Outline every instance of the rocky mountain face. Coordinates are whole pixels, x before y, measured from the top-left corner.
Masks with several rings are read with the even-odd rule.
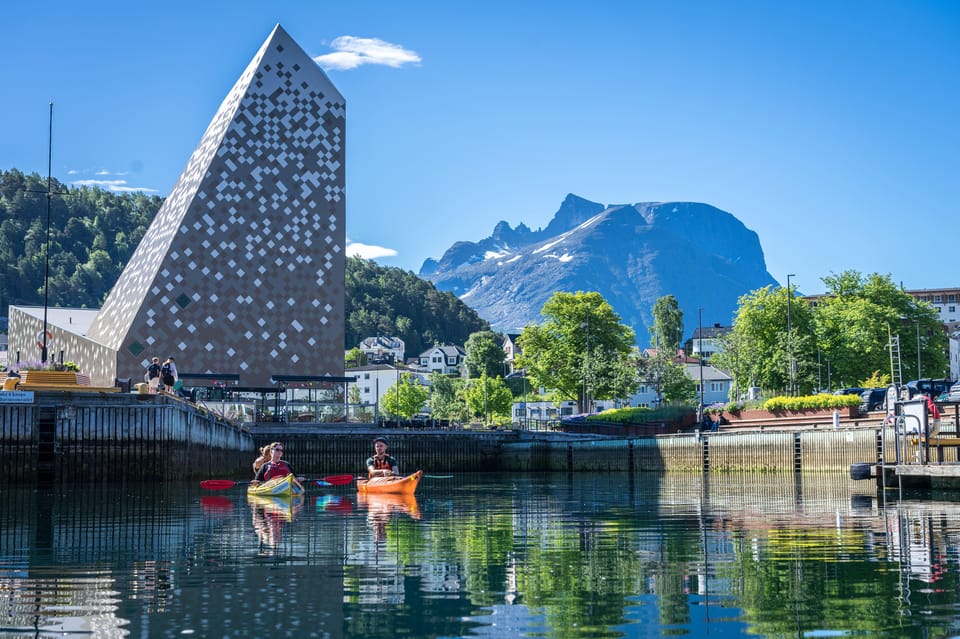
[[[683,202],[649,203],[606,206],[569,194],[545,229],[533,231],[521,223],[515,229],[501,220],[490,236],[477,242],[461,241],[450,247],[439,260],[427,259],[418,274],[442,290],[454,293],[499,331],[514,332],[541,320],[540,309],[553,292],[598,291],[636,332],[638,345],[649,344],[648,327],[653,325],[652,309],[658,298],[672,293],[684,312],[685,339],[698,327],[698,309],[703,308],[703,326],[732,323],[739,296],[758,288],[777,283],[767,271],[758,236],[730,214],[707,204]]]

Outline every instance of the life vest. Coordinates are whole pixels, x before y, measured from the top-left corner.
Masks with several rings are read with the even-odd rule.
[[[281,477],[291,474],[291,470],[288,464],[284,461],[277,462],[279,463],[266,462],[266,469],[263,476],[264,481],[268,481],[274,478]]]
[[[379,456],[372,456],[374,470],[379,470],[386,469],[388,470],[393,468],[394,464],[394,460],[389,455]]]

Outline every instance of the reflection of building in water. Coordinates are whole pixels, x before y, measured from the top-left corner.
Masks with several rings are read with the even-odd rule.
[[[935,583],[941,579],[946,570],[947,554],[947,540],[939,533],[935,515],[926,508],[919,509],[901,505],[886,512],[885,518],[890,558],[899,561],[902,567],[912,578],[929,583]],[[952,505],[955,511],[960,510],[960,505]]]

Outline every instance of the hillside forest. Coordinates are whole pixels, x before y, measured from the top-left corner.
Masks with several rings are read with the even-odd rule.
[[[54,179],[50,181],[49,214],[49,272],[47,302],[50,307],[99,308],[163,203],[163,198],[139,193],[117,194],[97,188],[72,187]],[[441,292],[409,271],[383,266],[358,258],[346,259],[345,348],[356,346],[362,338],[382,333],[403,338],[408,355],[416,355],[437,343],[464,344],[471,333],[489,328],[486,322],[451,293]],[[8,305],[42,306],[44,302],[44,275],[47,265],[43,248],[46,242],[48,203],[47,178],[13,169],[0,172],[0,316],[6,317]]]

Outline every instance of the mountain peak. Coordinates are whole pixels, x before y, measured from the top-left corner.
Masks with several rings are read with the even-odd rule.
[[[433,282],[438,289],[452,292],[462,298],[497,330],[514,330],[540,321],[540,308],[554,292],[598,291],[636,332],[639,344],[645,343],[647,328],[653,324],[652,309],[658,298],[671,293],[677,298],[689,326],[701,307],[711,322],[731,323],[740,295],[776,282],[767,270],[758,237],[731,214],[707,204],[687,202],[649,202],[607,206],[568,193],[545,230],[532,231],[521,222],[515,229],[503,220],[497,224],[491,236],[478,242],[460,241],[453,244],[439,261],[426,260],[419,275]]]
[[[575,228],[584,222],[603,211],[606,207],[602,204],[593,202],[569,192],[546,228],[542,232],[544,236],[549,237],[555,236]]]

